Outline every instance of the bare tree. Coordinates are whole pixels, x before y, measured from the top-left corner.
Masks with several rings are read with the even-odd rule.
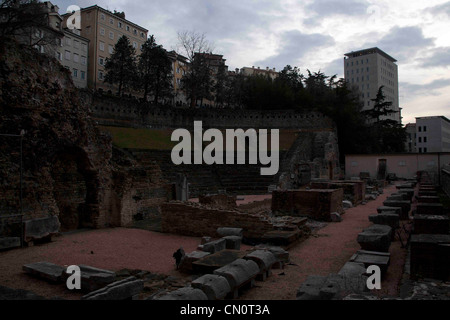
[[[24,44],[31,46],[53,44],[55,44],[58,36],[55,32],[58,32],[49,25],[49,15],[48,8],[45,7],[45,4],[37,0],[1,0],[0,5],[0,38],[13,38]]]
[[[181,54],[185,55],[188,59],[189,63],[193,62],[195,54],[198,53],[208,52],[212,52],[214,46],[206,38],[205,33],[201,34],[194,31],[180,31],[177,33],[178,37],[178,46],[176,51],[182,50]]]

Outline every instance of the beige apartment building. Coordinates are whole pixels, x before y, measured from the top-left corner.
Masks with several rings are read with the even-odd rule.
[[[88,56],[89,40],[81,36],[79,30],[73,29],[72,30],[64,29],[64,37],[60,45],[57,50],[57,58],[61,64],[70,70],[72,75],[73,84],[79,88],[87,88],[88,68]]]
[[[370,110],[375,104],[370,100],[376,98],[379,87],[384,86],[384,94],[387,101],[393,102],[392,109],[398,112],[384,118],[394,120],[401,124],[401,110],[399,106],[398,73],[398,69],[397,60],[392,57],[378,48],[372,48],[356,51],[345,54],[344,63],[344,72],[345,80],[353,87],[359,90],[361,100],[364,105],[363,110]]]
[[[251,68],[249,67],[244,67],[240,69],[240,73],[245,76],[254,76],[258,75],[270,77],[273,80],[277,78],[279,74],[276,70],[276,68],[271,69],[267,66],[266,69],[262,69],[259,67],[252,66]]]
[[[114,86],[104,82],[105,72],[104,66],[107,58],[113,53],[113,49],[119,38],[124,35],[128,37],[132,45],[136,50],[136,55],[141,54],[141,48],[147,39],[148,30],[126,19],[124,13],[114,13],[95,5],[81,9],[81,36],[89,40],[88,61],[87,84],[88,87],[95,90],[102,89],[106,91],[110,90],[114,92]],[[66,19],[71,15],[67,15],[62,16]]]
[[[182,106],[187,104],[186,96],[184,91],[181,87],[181,81],[184,75],[186,74],[188,66],[188,59],[184,56],[179,54],[172,50],[173,51],[167,52],[168,56],[172,62],[173,87],[173,103],[177,106]]]

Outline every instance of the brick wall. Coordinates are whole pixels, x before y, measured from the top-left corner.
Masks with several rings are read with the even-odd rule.
[[[337,189],[341,188],[344,192],[344,199],[349,200],[354,204],[358,204],[365,200],[365,181],[330,181],[322,182],[316,181],[310,183],[311,189]]]
[[[244,236],[248,238],[259,238],[267,232],[274,230],[273,224],[262,216],[253,214],[248,214],[232,210],[216,209],[199,205],[199,204],[183,202],[168,202],[161,205],[162,223],[162,231],[166,233],[178,234],[188,236],[200,237],[205,236],[217,237],[216,230],[221,227],[227,227],[242,228],[244,231]]]
[[[343,200],[343,189],[337,189],[333,190],[329,189],[313,189],[311,190],[299,190],[273,191],[272,198],[272,212],[277,215],[304,216],[319,220],[330,221],[330,214],[334,212],[341,213],[343,212],[342,202]]]

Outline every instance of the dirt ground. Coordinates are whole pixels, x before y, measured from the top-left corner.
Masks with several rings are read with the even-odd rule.
[[[54,237],[52,242],[27,248],[13,250],[0,253],[0,285],[16,289],[25,289],[48,298],[79,299],[81,294],[71,292],[60,285],[53,285],[25,274],[21,269],[24,264],[45,261],[65,266],[82,264],[114,271],[125,269],[136,269],[188,279],[189,277],[176,271],[172,255],[181,245],[186,252],[194,252],[202,239],[160,233],[146,230],[117,228],[112,229],[81,231]],[[246,291],[240,296],[238,300],[294,300],[298,288],[308,275],[327,275],[331,273],[337,273],[355,252],[360,249],[356,239],[359,232],[371,225],[367,216],[376,213],[376,207],[381,206],[386,197],[396,189],[391,185],[377,199],[347,210],[341,223],[330,223],[313,233],[311,237],[289,249],[291,262],[282,269],[274,270],[273,275],[264,282],[256,282],[256,287]],[[384,296],[397,296],[407,253],[398,240],[391,244],[391,263],[382,285],[382,290],[376,294]],[[251,247],[243,246],[242,251]]]

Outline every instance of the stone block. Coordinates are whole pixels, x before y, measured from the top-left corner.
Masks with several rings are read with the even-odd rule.
[[[340,214],[336,212],[335,213],[331,213],[331,221],[334,222],[342,222],[342,218]]]
[[[256,262],[259,268],[260,272],[259,271],[259,276],[262,281],[265,281],[266,278],[271,275],[271,270],[275,264],[276,264],[280,261],[274,256],[274,254],[269,251],[265,250],[257,250],[247,254],[244,258],[244,259],[249,260]]]
[[[342,201],[343,208],[346,210],[352,208],[353,206],[352,202],[347,200],[343,200],[345,201]]]
[[[271,231],[264,234],[261,239],[263,243],[268,243],[272,245],[279,246],[288,246],[293,243],[297,241],[301,236],[301,232],[297,228],[297,230],[288,231],[278,230]]]
[[[222,238],[205,244],[203,246],[203,251],[211,253],[215,253],[226,249],[226,240]]]
[[[443,204],[439,203],[418,203],[416,207],[416,213],[420,215],[442,215],[443,213]]]
[[[211,254],[192,263],[192,269],[194,273],[200,274],[213,273],[217,269],[229,264],[238,259],[243,258],[247,253],[235,250],[228,250],[226,249],[213,254]]]
[[[217,235],[218,233],[219,237],[232,236],[237,236],[242,238],[243,236],[243,229],[241,228],[234,228],[224,227],[222,228],[218,228],[217,231]]]
[[[402,220],[406,220],[409,219],[409,212],[411,209],[411,203],[410,201],[402,200],[386,200],[383,204],[384,206],[393,207],[400,207],[402,210],[400,215],[400,219]]]
[[[20,237],[1,237],[0,240],[0,251],[3,250],[15,248],[20,247],[21,245]]]
[[[442,274],[441,265],[442,261],[449,260],[450,256],[442,256],[446,252],[442,250],[450,245],[450,234],[412,234],[410,242],[410,250],[411,254],[410,259],[410,274],[412,279],[415,279],[419,277],[438,279]],[[446,254],[450,254],[450,251],[447,251]],[[447,266],[446,265],[448,271],[448,264]]]
[[[24,228],[24,242],[28,243],[29,242],[46,238],[49,238],[59,233],[60,224],[59,220],[57,216],[53,216],[49,217],[29,220],[23,222]]]
[[[417,199],[418,203],[440,203],[440,198],[437,196],[418,196]]]
[[[238,259],[233,262],[225,266],[214,271],[215,275],[221,276],[226,278],[230,286],[234,298],[236,298],[238,294],[238,289],[249,283],[252,288],[255,279],[259,272],[259,267],[254,261],[241,259]]]
[[[384,213],[389,212],[387,213],[392,213],[392,212],[400,216],[400,215],[402,211],[401,207],[397,207],[381,206],[382,207],[378,207],[377,210],[378,213]]]
[[[390,253],[370,251],[359,250],[350,258],[350,262],[360,263],[364,264],[364,267],[367,268],[372,265],[375,265],[380,267],[382,273],[384,274],[387,270],[390,263]]]
[[[414,189],[410,189],[407,188],[403,189],[399,189],[398,192],[400,194],[406,194],[408,196],[408,200],[411,200],[413,198],[415,191]]]
[[[394,212],[385,212],[383,213],[377,214],[369,216],[369,221],[373,222],[374,224],[385,225],[389,226],[394,229],[398,228],[399,226],[399,215]]]
[[[448,216],[442,215],[428,215],[414,214],[414,225],[413,234],[448,234],[450,229],[449,230],[450,219]]]
[[[81,276],[81,290],[85,292],[90,292],[98,290],[112,283],[116,280],[116,276],[115,272],[107,270],[95,268],[90,266],[83,265],[79,265]],[[62,275],[64,281],[66,281],[71,274],[68,274],[65,269]]]
[[[46,262],[40,262],[24,265],[23,265],[22,269],[27,273],[37,277],[48,281],[58,283],[63,281],[62,275],[65,270],[65,268],[61,266],[52,263]]]
[[[210,252],[205,252],[195,251],[188,254],[186,254],[179,267],[181,271],[189,273],[193,271],[193,263],[205,257],[210,255]]]
[[[389,248],[391,243],[392,235],[392,228],[386,225],[377,225],[377,224],[369,227],[359,234],[358,233],[357,241],[360,245],[362,250],[373,251],[385,252],[389,252]]]
[[[131,299],[138,294],[142,292],[144,285],[143,281],[138,279],[134,277],[130,277],[120,281],[114,282],[101,289],[91,292],[81,297],[82,300],[126,300]]]
[[[226,240],[226,249],[233,250],[240,250],[242,238],[238,236],[226,236],[222,238]]]
[[[231,289],[227,280],[227,279],[221,276],[210,274],[206,274],[201,277],[194,280],[191,284],[192,287],[201,290],[205,293],[209,300],[221,300],[225,298],[231,291]]]
[[[196,300],[201,301],[208,300],[208,298],[206,294],[201,290],[196,288],[190,287],[185,287],[169,293],[156,299],[157,300],[169,300],[174,301],[172,300],[185,301],[194,301]]]
[[[289,263],[290,259],[289,254],[289,252],[280,247],[276,246],[270,246],[262,244],[261,245],[257,245],[255,248],[258,250],[267,250],[271,252],[276,258],[278,260],[283,263]]]

